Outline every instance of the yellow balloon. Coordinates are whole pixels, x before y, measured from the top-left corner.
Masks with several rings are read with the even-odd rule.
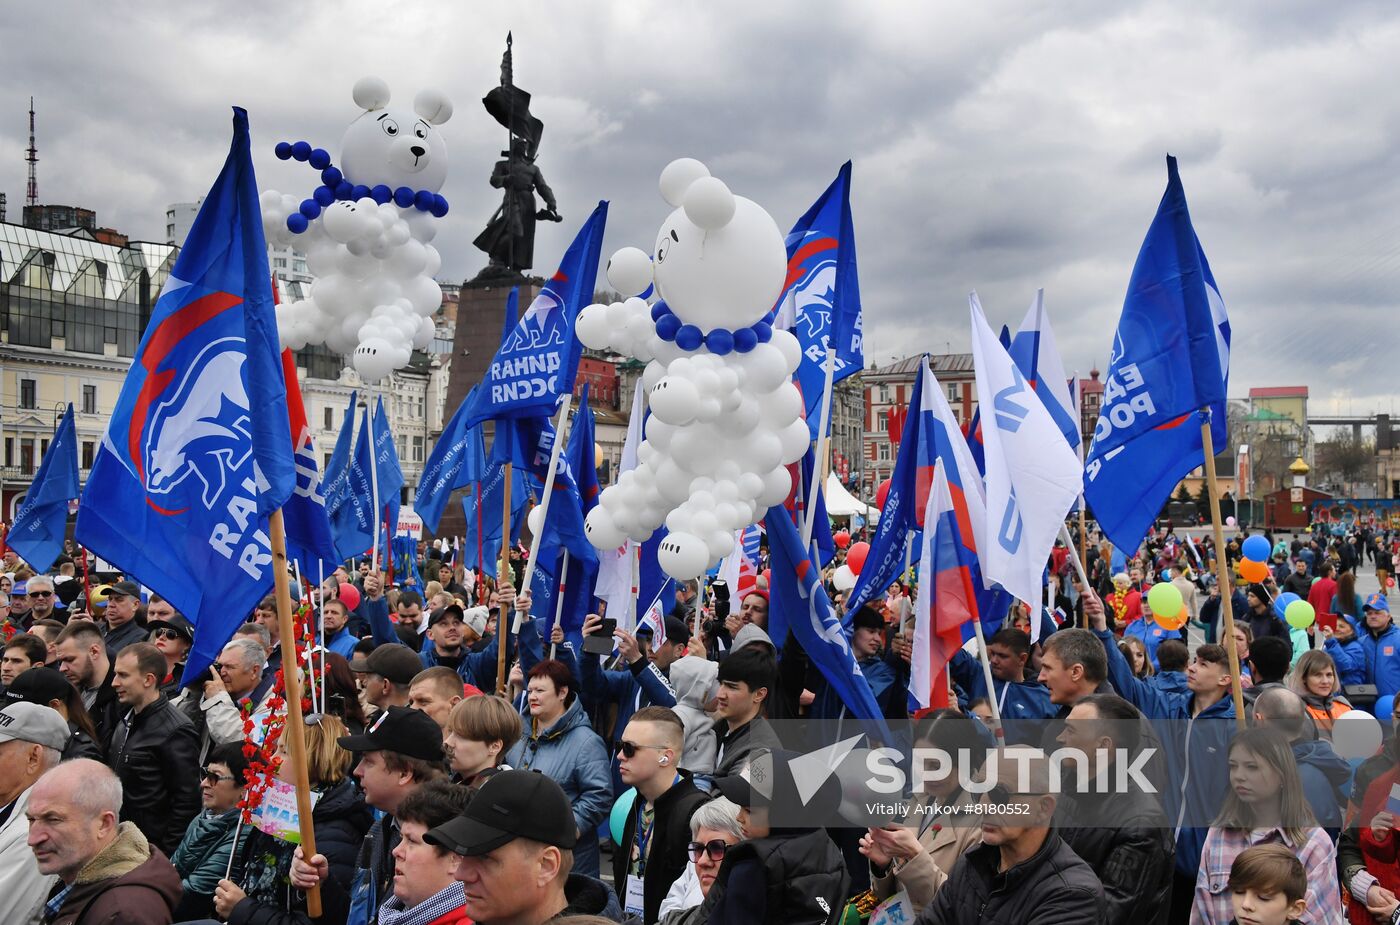
[[[605,460],[605,454],[601,447],[595,443],[595,467],[601,468]]]

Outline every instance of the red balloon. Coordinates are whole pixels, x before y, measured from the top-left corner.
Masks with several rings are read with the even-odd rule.
[[[851,539],[849,532],[845,530],[841,530],[833,535],[833,540],[837,548],[845,550],[850,543]]]
[[[876,496],[876,508],[883,509],[888,494],[891,486],[891,479],[886,479],[880,483],[877,489]]]
[[[338,590],[337,598],[345,604],[347,611],[354,611],[361,601],[361,595],[358,588],[352,584],[346,583],[340,583]]]
[[[868,543],[864,542],[858,542],[851,545],[846,555],[846,564],[854,574],[859,575],[866,560],[870,548]]]
[[[765,588],[771,588],[771,569],[764,569],[762,573],[763,584]]]

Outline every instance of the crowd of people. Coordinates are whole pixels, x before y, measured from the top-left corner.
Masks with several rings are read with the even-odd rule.
[[[396,583],[364,562],[303,591],[316,610],[323,691],[301,730],[313,804],[314,852],[284,820],[296,782],[279,724],[288,673],[299,657],[281,637],[275,600],[262,600],[203,675],[184,675],[196,629],[164,599],[120,575],[88,588],[79,576],[96,567],[76,547],[47,575],[5,555],[0,726],[0,922],[446,925],[469,922],[815,923],[864,921],[881,902],[922,923],[1399,923],[1400,657],[1386,594],[1396,538],[1374,530],[1336,536],[1321,528],[1297,538],[1270,536],[1270,575],[1232,590],[1227,622],[1211,560],[1238,567],[1243,536],[1222,547],[1158,532],[1131,553],[1084,540],[1087,586],[1075,581],[1074,551],[1058,544],[1048,563],[1045,606],[1014,605],[984,641],[958,650],[947,664],[948,708],[910,711],[917,587],[908,575],[849,616],[849,648],[877,706],[903,745],[977,756],[967,776],[948,775],[907,796],[920,808],[897,822],[835,825],[844,797],[834,776],[815,788],[797,772],[789,724],[840,728],[851,707],[793,635],[769,637],[770,587],[761,570],[736,590],[716,581],[679,583],[673,609],[630,630],[598,615],[535,614],[518,572],[498,583],[425,548],[420,571],[432,581]],[[1080,748],[1092,779],[1112,779],[1150,749],[1165,791],[1126,788],[1103,800],[1053,784],[1052,751]],[[1347,758],[1332,747],[1338,721],[1356,708],[1379,713],[1386,737],[1374,755]],[[1148,591],[1162,581],[1181,591],[1186,621],[1175,630],[1152,615]],[[1319,619],[1306,629],[1288,625],[1276,603],[1286,592],[1313,603]],[[838,613],[848,595],[832,584],[840,553],[824,574]],[[1368,561],[1381,593],[1357,590]],[[1231,689],[1242,685],[1243,725]]]

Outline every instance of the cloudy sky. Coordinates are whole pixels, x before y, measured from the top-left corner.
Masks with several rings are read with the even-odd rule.
[[[304,139],[333,150],[355,110],[349,88],[363,74],[382,75],[402,102],[426,85],[443,88],[457,106],[444,130],[453,163],[444,191],[453,208],[438,238],[445,280],[472,277],[485,260],[470,244],[499,201],[485,182],[505,138],[477,101],[496,83],[505,32],[514,30],[517,83],[534,94],[533,111],[547,123],[541,167],[558,196],[565,223],[542,226],[535,262],[547,273],[596,199],[613,202],[604,253],[632,243],[649,249],[666,208],[656,192],[656,174],[674,156],[698,156],[735,190],[767,207],[784,231],[851,158],[869,362],[920,351],[968,350],[966,291],[976,287],[993,323],[1018,323],[1036,287],[1042,285],[1068,370],[1104,365],[1132,263],[1165,184],[1164,154],[1177,155],[1196,227],[1228,306],[1234,330],[1232,396],[1259,385],[1308,384],[1316,415],[1393,409],[1400,255],[1400,9],[1390,2],[1159,2],[961,3],[785,2],[383,3],[92,4],[53,0],[1,22],[0,184],[16,221],[24,195],[25,112],[31,93],[39,106],[40,200],[94,207],[101,222],[143,239],[163,239],[165,205],[204,193],[227,150],[229,104],[249,109],[262,186],[307,194],[312,171],[271,157],[275,141]]]

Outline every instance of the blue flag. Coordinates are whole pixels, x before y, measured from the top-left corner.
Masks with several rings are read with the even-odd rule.
[[[770,550],[770,627],[775,612],[790,630],[813,664],[817,667],[853,717],[868,721],[867,731],[886,743],[894,742],[881,710],[851,650],[848,633],[843,629],[820,582],[820,570],[802,547],[802,541],[789,512],[781,505],[769,509],[765,521]]]
[[[334,450],[326,468],[326,503],[339,560],[353,559],[361,555],[373,543],[375,522],[369,473],[357,452],[352,455],[356,394],[352,392]],[[361,437],[366,431],[362,422]],[[365,459],[369,455],[366,444]]]
[[[297,376],[294,357],[290,350],[283,350],[282,358],[296,468],[296,485],[292,495],[283,507],[288,558],[300,564],[301,573],[307,580],[316,580],[321,574],[330,574],[340,562],[324,495],[325,487],[320,475],[316,451],[306,416]]]
[[[1180,478],[1203,463],[1202,414],[1209,412],[1212,438],[1218,451],[1227,444],[1225,401],[1228,378],[1230,330],[1225,307],[1191,221],[1175,158],[1167,157],[1169,183],[1138,255],[1111,351],[1100,415],[1085,463],[1085,499],[1104,532],[1116,547],[1135,550]]]
[[[475,563],[477,545],[481,548],[481,561],[477,564],[492,578],[497,577],[497,564],[499,560],[502,540],[504,488],[504,467],[502,463],[488,462],[485,474],[474,492],[462,497],[466,523],[464,531],[464,562]],[[511,543],[518,541],[531,495],[525,473],[516,467],[511,470]],[[482,516],[477,516],[478,506]]]
[[[548,417],[572,391],[583,344],[574,335],[574,325],[579,311],[592,301],[608,204],[601,201],[568,248],[555,275],[546,283],[497,352],[478,387],[468,423],[475,424],[488,419]]]
[[[793,227],[786,240],[789,267],[783,291],[778,300],[778,313],[783,315],[785,302],[790,302],[794,332],[804,352],[795,377],[802,392],[813,440],[818,438],[821,399],[825,383],[824,368],[828,340],[834,349],[833,382],[837,382],[863,369],[863,328],[854,233],[850,207],[851,162],[843,164],[834,181]]]
[[[377,402],[373,435],[376,447],[375,460],[378,492],[383,519],[388,526],[388,532],[391,537],[397,533],[402,489],[405,483],[395,446],[394,436],[387,420],[381,396]]]
[[[485,464],[484,442],[480,426],[470,427],[466,424],[471,398],[470,392],[466,399],[461,403],[439,438],[425,465],[415,497],[415,512],[419,515],[430,532],[437,533],[442,514],[454,490],[467,487],[479,481],[484,474]]]
[[[79,497],[80,492],[73,410],[70,402],[13,523],[5,541],[40,574],[51,568],[62,552],[70,501]]]
[[[405,586],[405,579],[411,576],[413,580],[413,588],[421,595],[425,586],[423,579],[418,567],[417,541],[412,535],[394,535],[391,547],[392,554],[391,559],[396,581],[401,587]]]
[[[150,319],[127,376],[83,494],[77,526],[78,541],[166,599],[196,626],[186,670],[192,678],[203,674],[234,631],[273,585],[273,563],[267,516],[290,497],[295,483],[287,404],[256,181],[250,155],[246,112],[235,108],[233,142],[225,166],[207,195]]]

